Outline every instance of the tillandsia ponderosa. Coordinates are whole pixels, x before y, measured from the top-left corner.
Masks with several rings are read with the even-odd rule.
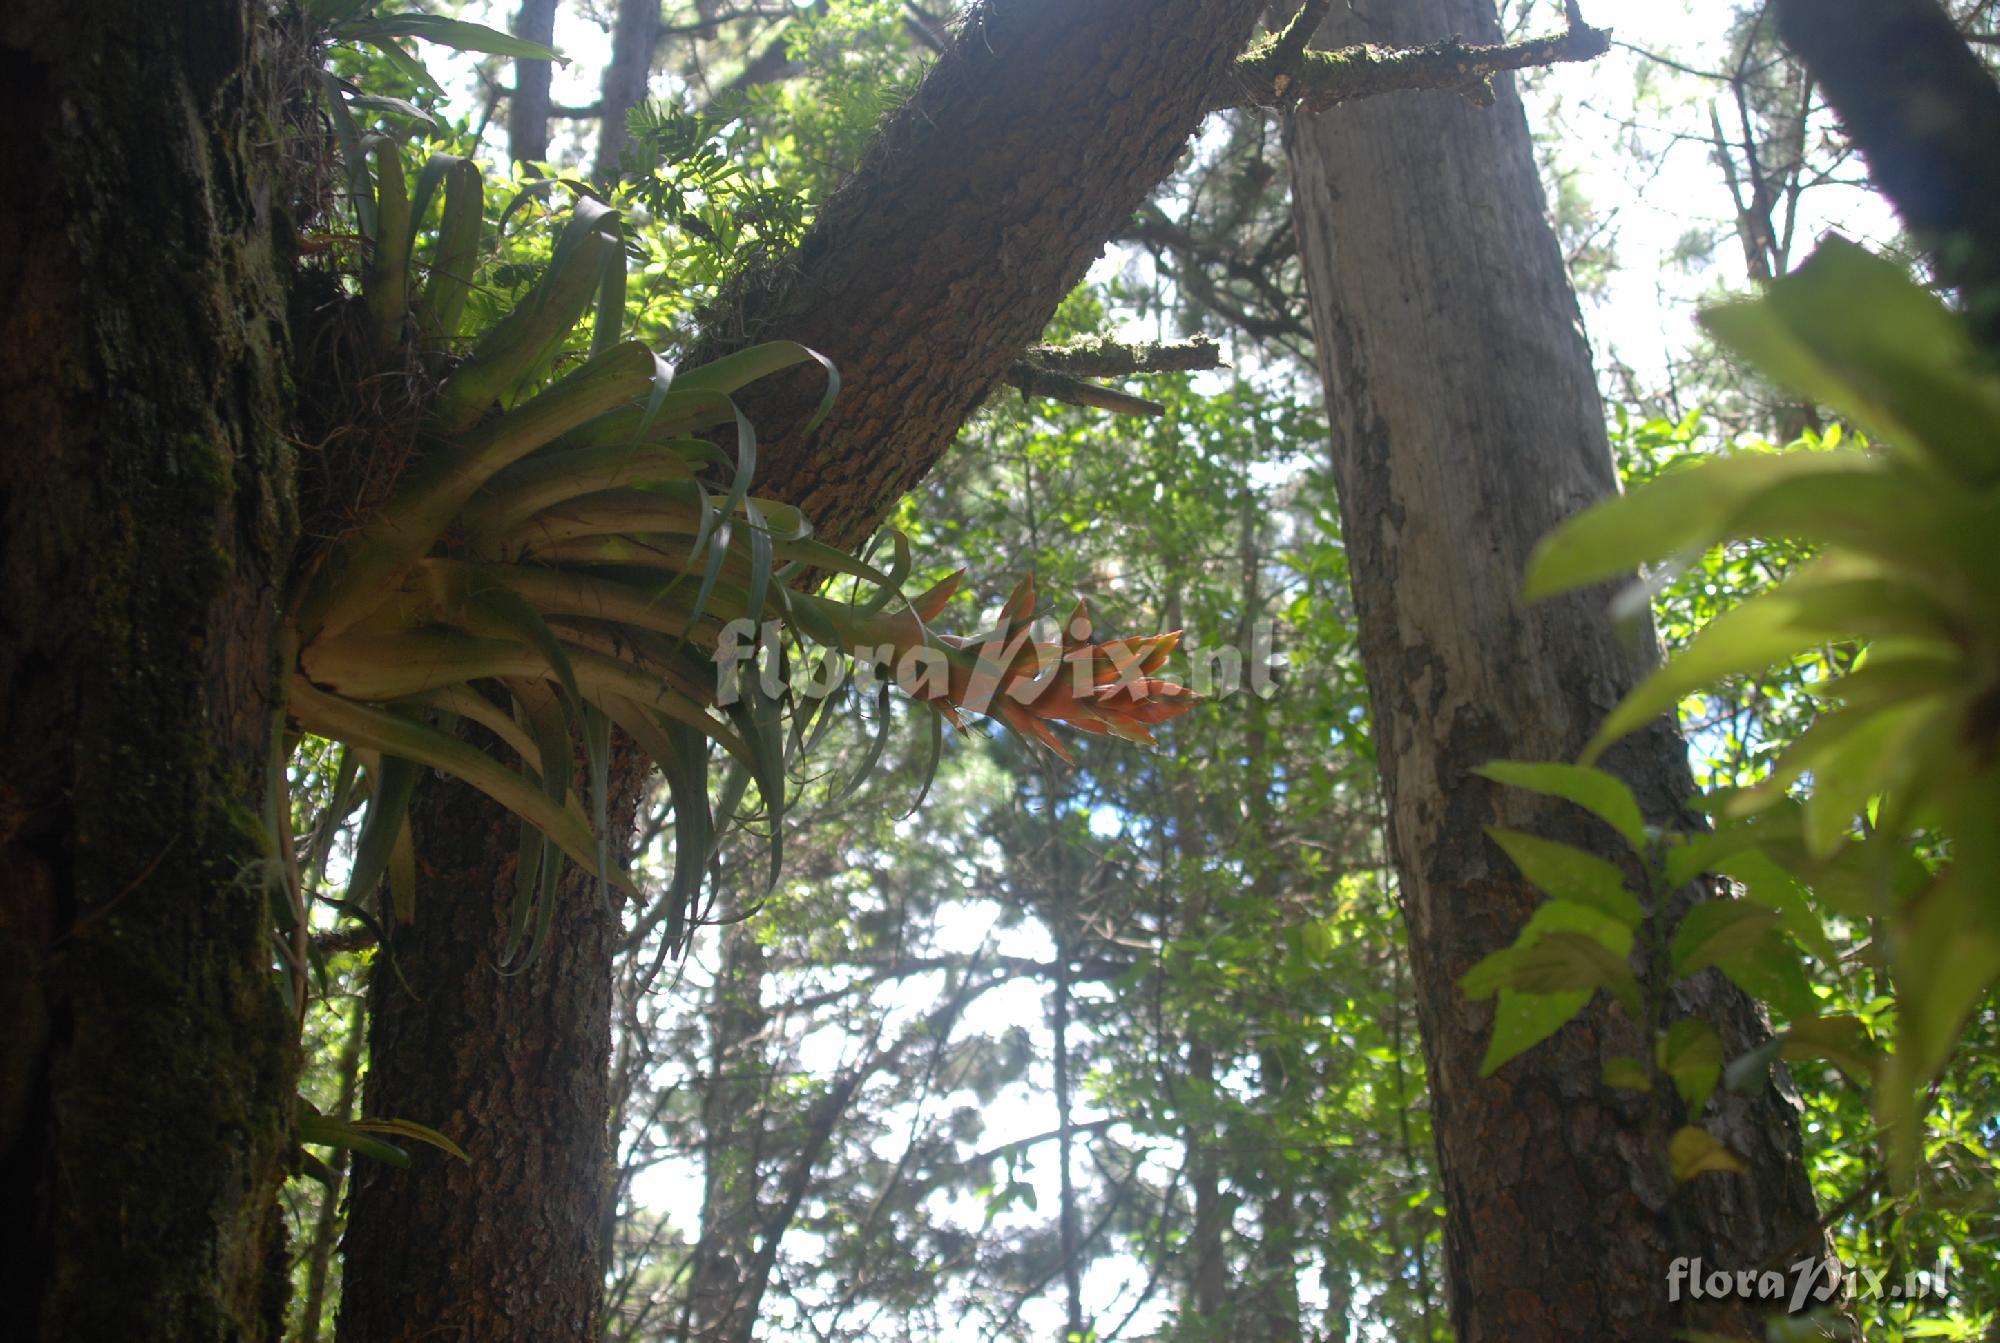
[[[396,919],[413,917],[414,857],[404,815],[421,768],[468,782],[520,818],[521,844],[506,963],[532,958],[544,943],[565,857],[609,888],[638,894],[606,849],[609,735],[615,725],[663,772],[674,808],[673,876],[649,922],[665,921],[664,947],[681,950],[700,921],[696,901],[725,823],[754,783],[771,830],[770,879],[776,880],[788,765],[823,707],[713,653],[739,629],[772,622],[831,651],[892,668],[891,682],[956,725],[976,710],[1070,758],[1048,723],[1150,743],[1149,726],[1191,708],[1195,694],[1157,675],[1179,635],[1091,643],[1080,604],[1061,643],[1032,642],[1033,579],[1024,580],[985,639],[956,639],[931,630],[963,573],[912,599],[901,594],[912,563],[907,540],[895,535],[887,570],[816,540],[797,508],[750,495],[758,437],[731,395],[752,380],[808,363],[826,371],[822,417],[839,389],[832,365],[801,345],[773,341],[679,372],[641,342],[622,339],[626,244],[618,211],[580,194],[534,288],[455,360],[484,229],[484,180],[469,160],[433,155],[410,191],[396,144],[355,131],[335,90],[329,101],[353,171],[357,213],[374,242],[359,284],[364,341],[378,363],[414,356],[435,384],[417,410],[416,440],[391,492],[303,563],[288,599],[289,716],[297,731],[344,745],[329,817],[312,838],[304,870],[323,872],[334,825],[369,795],[352,865],[348,906],[387,877]],[[793,586],[811,573],[853,577],[858,595],[847,602]],[[550,377],[573,330],[595,308],[588,356]],[[426,268],[412,263],[418,233],[441,191],[443,207]],[[456,734],[458,721],[474,722],[518,759],[509,762]],[[711,797],[710,748],[726,755],[732,771]],[[579,743],[589,786],[571,786]]]

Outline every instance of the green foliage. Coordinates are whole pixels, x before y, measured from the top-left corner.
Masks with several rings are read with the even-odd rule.
[[[563,856],[608,884],[628,885],[607,860],[603,839],[610,723],[664,769],[675,796],[675,872],[662,901],[670,949],[684,945],[719,833],[706,772],[711,743],[728,755],[736,776],[721,789],[729,807],[754,782],[769,826],[771,879],[778,873],[787,770],[818,704],[805,704],[788,732],[792,696],[707,655],[739,620],[749,631],[775,620],[839,653],[932,654],[943,676],[928,690],[902,683],[956,719],[953,706],[1030,677],[1046,659],[1096,664],[1102,697],[1086,703],[1058,676],[1028,706],[1006,693],[990,699],[1002,721],[1062,751],[1040,716],[1147,741],[1140,701],[1170,699],[1179,687],[1142,678],[1116,704],[1112,681],[1132,661],[1150,678],[1171,642],[1025,648],[1007,665],[982,673],[978,651],[937,639],[925,624],[948,600],[957,578],[893,608],[912,560],[900,538],[888,572],[817,542],[795,507],[749,496],[758,436],[730,395],[752,381],[809,361],[826,367],[825,413],[839,386],[827,361],[794,343],[753,345],[695,370],[677,370],[637,342],[621,342],[622,219],[608,205],[580,196],[535,284],[458,359],[438,363],[439,381],[417,428],[417,456],[374,510],[305,564],[291,600],[287,639],[297,654],[288,707],[303,730],[362,750],[373,797],[361,837],[350,903],[395,863],[414,767],[438,768],[485,792],[524,821],[511,961],[531,924],[530,959],[542,948]],[[424,294],[410,284],[416,230],[439,183],[448,183],[437,257],[477,256],[483,213],[461,160],[434,155],[411,198],[394,141],[372,136],[374,246],[360,284],[368,346],[384,362],[426,330],[432,351],[455,331],[466,283],[435,262]],[[855,578],[873,590],[847,603],[792,589],[807,568]],[[461,717],[484,727],[517,758],[513,764],[451,734]],[[1033,583],[1022,581],[1001,638],[1033,616]],[[579,743],[590,783],[588,814],[568,783]],[[573,352],[577,324],[595,306],[598,316],[586,357]],[[729,455],[699,435],[718,432],[735,443]],[[729,484],[712,489],[705,477],[726,468]]]
[[[1694,1117],[1717,1086],[1759,1086],[1773,1060],[1827,1066],[1865,1090],[1818,1092],[1851,1161],[1879,1141],[1895,1186],[1896,1246],[1978,1234],[1963,1205],[1943,1198],[1969,1161],[1991,1178],[1985,1142],[1964,1143],[1959,1092],[1981,1070],[1993,1014],[1983,1007],[2000,972],[2000,826],[2000,546],[2000,379],[1956,319],[1891,265],[1836,239],[1760,299],[1712,310],[1703,319],[1718,339],[1782,384],[1870,430],[1877,447],[1846,447],[1836,432],[1786,453],[1752,452],[1673,467],[1574,520],[1542,543],[1529,572],[1529,594],[1540,597],[1616,577],[1644,564],[1697,575],[1716,598],[1715,565],[1773,553],[1778,561],[1722,599],[1664,665],[1612,711],[1578,767],[1498,764],[1488,776],[1582,804],[1612,824],[1633,848],[1647,935],[1660,941],[1677,892],[1705,871],[1729,878],[1741,894],[1697,902],[1675,920],[1660,981],[1630,996],[1624,924],[1554,916],[1592,900],[1602,913],[1616,868],[1577,850],[1495,834],[1525,874],[1552,897],[1517,940],[1466,977],[1469,994],[1503,993],[1490,1065],[1600,987],[1612,993],[1657,1042],[1652,1058],[1614,1060],[1606,1084],[1646,1091],[1670,1083]],[[1728,676],[1770,677],[1775,665],[1792,702],[1754,727],[1759,763],[1708,798],[1712,832],[1634,834],[1623,785],[1587,764],[1619,737],[1686,702],[1703,706]],[[1770,1047],[1728,1060],[1705,1022],[1664,1020],[1670,981],[1714,966],[1769,1008],[1781,1028]],[[1730,1168],[1734,1159],[1716,1139],[1688,1126],[1667,1142],[1677,1177]]]
[[[442,90],[423,63],[402,44],[409,38],[457,50],[531,59],[564,60],[559,51],[474,22],[415,11],[383,10],[381,0],[304,0],[302,7],[309,17],[323,24],[329,41],[370,48],[417,92],[435,95]],[[373,90],[364,97],[381,98],[391,96]]]

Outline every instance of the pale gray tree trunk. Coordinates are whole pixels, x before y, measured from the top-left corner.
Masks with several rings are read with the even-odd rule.
[[[1487,1080],[1478,1076],[1492,1012],[1464,998],[1455,981],[1483,955],[1510,942],[1539,898],[1481,829],[1503,823],[1615,852],[1610,834],[1468,772],[1490,759],[1572,760],[1601,718],[1656,658],[1654,633],[1621,640],[1596,593],[1527,608],[1518,592],[1530,547],[1556,523],[1617,488],[1579,312],[1547,219],[1522,104],[1505,78],[1490,109],[1441,93],[1396,94],[1297,118],[1287,130],[1295,213],[1332,433],[1332,449],[1419,1005],[1447,1213],[1448,1292],[1458,1335],[1467,1340],[1667,1339],[1686,1327],[1746,1331],[1750,1320],[1727,1308],[1705,1317],[1668,1305],[1667,1268],[1676,1255],[1701,1255],[1709,1266],[1750,1269],[1812,1231],[1815,1215],[1794,1108],[1774,1090],[1729,1099],[1713,1126],[1749,1165],[1749,1175],[1708,1175],[1677,1189],[1644,1100],[1601,1084],[1602,1061],[1642,1050],[1634,1029],[1603,1003]],[[1315,45],[1498,38],[1491,0],[1409,0],[1336,8]],[[1676,821],[1691,787],[1682,740],[1664,720],[1613,756],[1654,822]],[[1684,1004],[1711,1018],[1733,1056],[1767,1034],[1751,1003],[1718,978]]]
[[[513,91],[509,101],[507,123],[510,156],[517,162],[539,162],[548,159],[549,123],[552,113],[552,63],[546,60],[516,60]],[[545,45],[552,45],[557,0],[524,0],[513,26],[515,36]]]
[[[628,140],[627,123],[630,112],[646,100],[654,57],[662,34],[660,0],[620,0],[613,25],[611,59],[605,70],[602,83],[601,121],[594,175],[602,182],[617,180]]]

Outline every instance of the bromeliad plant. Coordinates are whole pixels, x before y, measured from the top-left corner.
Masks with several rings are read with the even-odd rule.
[[[1907,1183],[1919,1153],[1922,1094],[1948,1063],[1967,1017],[2000,978],[2000,497],[2000,375],[1961,322],[1890,263],[1836,239],[1758,300],[1711,309],[1703,319],[1716,338],[1775,380],[1877,434],[1879,446],[1744,454],[1672,473],[1581,515],[1545,541],[1529,570],[1529,595],[1545,597],[1736,542],[1777,537],[1818,547],[1818,557],[1783,582],[1720,616],[1612,711],[1578,766],[1498,764],[1490,776],[1584,804],[1625,836],[1649,868],[1654,921],[1672,893],[1706,871],[1736,879],[1745,896],[1695,904],[1665,950],[1674,976],[1716,965],[1790,1023],[1767,1050],[1725,1061],[1713,1032],[1697,1021],[1666,1029],[1626,963],[1642,911],[1611,863],[1541,839],[1495,834],[1523,871],[1553,897],[1516,942],[1468,975],[1469,991],[1502,994],[1491,1067],[1549,1034],[1601,987],[1657,1031],[1656,1057],[1622,1062],[1613,1084],[1647,1087],[1670,1075],[1695,1114],[1721,1076],[1748,1086],[1776,1056],[1824,1058],[1872,1088],[1898,1180]],[[1818,690],[1830,702],[1757,787],[1709,799],[1715,831],[1691,836],[1648,830],[1623,783],[1589,766],[1606,747],[1705,688],[1832,645],[1858,652]],[[1888,1008],[1862,1018],[1825,1015],[1798,953],[1803,947],[1830,977],[1863,963],[1895,992]],[[1676,1170],[1729,1169],[1734,1161],[1699,1130],[1679,1136]],[[1841,937],[1860,937],[1853,952],[1836,952]]]
[[[348,901],[387,878],[396,917],[411,918],[415,862],[404,814],[421,769],[436,769],[476,787],[521,819],[521,844],[507,960],[533,956],[547,935],[564,861],[625,892],[633,888],[607,854],[608,738],[616,726],[663,772],[674,806],[675,867],[661,906],[667,947],[682,948],[698,922],[697,896],[724,821],[754,784],[770,825],[775,878],[788,766],[823,703],[795,701],[782,683],[713,652],[768,621],[837,653],[888,665],[892,682],[956,723],[962,710],[983,711],[1067,756],[1046,721],[1148,742],[1147,726],[1191,707],[1193,694],[1155,676],[1177,636],[1090,643],[1081,610],[1062,644],[1029,641],[1034,584],[1023,582],[989,640],[956,640],[931,631],[960,576],[905,600],[910,548],[898,536],[888,570],[816,541],[796,508],[750,495],[758,438],[732,395],[757,378],[808,363],[826,371],[822,416],[838,390],[832,366],[796,343],[760,344],[697,369],[677,370],[639,342],[620,339],[626,269],[619,213],[591,197],[578,198],[533,291],[456,358],[485,218],[482,176],[466,159],[433,156],[409,191],[397,145],[345,126],[351,164],[373,164],[356,186],[372,248],[359,284],[365,340],[379,366],[417,351],[418,376],[432,380],[410,456],[389,495],[303,564],[288,601],[289,712],[299,731],[346,746],[328,815],[336,822],[369,796],[353,862]],[[856,596],[845,602],[793,586],[807,571],[856,579]],[[422,281],[413,258],[417,236],[441,193],[441,217]],[[572,332],[595,305],[588,356],[564,356]],[[320,826],[302,866],[323,870],[333,826]],[[485,750],[454,731],[461,720],[481,726],[501,749]],[[712,748],[732,770],[711,799]],[[588,785],[572,786],[579,753]]]

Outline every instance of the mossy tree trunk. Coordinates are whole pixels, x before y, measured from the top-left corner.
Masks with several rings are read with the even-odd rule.
[[[1542,199],[1522,104],[1504,78],[1496,107],[1481,109],[1446,93],[1401,93],[1300,118],[1287,130],[1295,210],[1333,439],[1333,456],[1416,986],[1444,1190],[1449,1301],[1463,1340],[1666,1339],[1689,1327],[1748,1334],[1744,1310],[1724,1304],[1705,1320],[1667,1302],[1667,1268],[1676,1255],[1700,1255],[1710,1267],[1752,1268],[1814,1230],[1815,1209],[1801,1154],[1796,1102],[1769,1088],[1748,1097],[1725,1092],[1710,1125],[1748,1164],[1747,1175],[1710,1174],[1676,1188],[1645,1101],[1600,1082],[1604,1060],[1644,1049],[1633,1028],[1601,999],[1570,1026],[1485,1079],[1479,1073],[1492,1013],[1462,996],[1456,982],[1480,957],[1510,942],[1540,899],[1481,830],[1500,823],[1618,854],[1614,839],[1564,810],[1470,775],[1489,759],[1570,760],[1657,654],[1650,628],[1636,643],[1618,636],[1599,592],[1527,608],[1519,583],[1531,546],[1558,522],[1617,488],[1586,344]],[[1498,38],[1492,0],[1408,0],[1359,12],[1337,5],[1316,45]],[[1612,755],[1654,823],[1677,823],[1691,788],[1684,743],[1663,720]],[[1713,971],[1676,1008],[1708,1016],[1732,1058],[1768,1035],[1759,1013]]]
[[[1263,5],[1257,0],[994,0],[883,133],[859,175],[827,208],[800,250],[757,277],[709,330],[709,356],[750,340],[794,338],[831,357],[845,388],[832,417],[808,440],[795,433],[821,388],[804,377],[745,401],[762,439],[758,493],[805,504],[824,538],[849,546],[863,539],[934,462],[1114,234],[1173,167]],[[434,1123],[473,1151],[471,1167],[423,1152],[407,1173],[356,1166],[340,1330],[343,1343],[437,1336],[478,1324],[478,1338],[594,1338],[601,1283],[611,960],[616,930],[588,895],[570,892],[545,961],[515,980],[497,977],[498,924],[511,883],[512,832],[477,794],[436,782],[416,806],[420,910],[394,947],[414,994],[386,973],[374,978],[367,1112]],[[642,779],[623,776],[616,811],[629,819]]]
[[[288,1148],[296,1033],[272,974],[271,831],[264,814],[277,720],[276,597],[292,538],[290,454],[280,435],[284,334],[270,174],[259,163],[277,137],[261,6],[238,0],[15,0],[0,24],[0,498],[0,1048],[0,1307],[13,1338],[235,1340],[274,1335],[284,1282],[275,1199]]]

